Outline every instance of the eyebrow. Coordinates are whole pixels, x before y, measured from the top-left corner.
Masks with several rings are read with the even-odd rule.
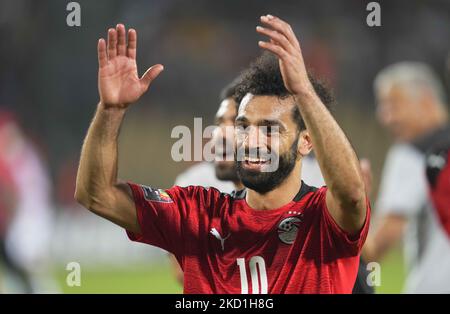
[[[235,119],[235,123],[241,122],[242,123],[248,122],[247,123],[250,121],[245,117],[243,116],[239,116]]]
[[[280,130],[284,131],[285,129],[284,125],[277,120],[263,119],[256,122],[257,126],[277,126],[281,129]],[[237,117],[235,121],[237,123],[249,123],[249,120],[245,117],[243,116],[239,116],[241,117]]]

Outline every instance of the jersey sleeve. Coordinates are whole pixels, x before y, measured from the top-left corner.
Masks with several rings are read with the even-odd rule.
[[[141,230],[141,234],[137,234],[127,230],[127,234],[130,240],[145,243],[159,247],[178,256],[183,255],[183,236],[184,226],[188,219],[189,210],[196,210],[199,202],[195,201],[198,187],[188,187],[184,188],[176,186],[166,190],[158,189],[129,182],[128,184],[131,188],[136,209],[137,218]]]
[[[371,207],[368,199],[366,196],[366,212],[364,224],[356,234],[351,234],[340,227],[331,215],[326,204],[326,197],[327,187],[321,187],[315,194],[314,201],[316,204],[316,210],[318,210],[320,218],[320,231],[321,233],[322,245],[327,252],[334,252],[341,256],[354,256],[359,255],[367,236],[369,228]]]

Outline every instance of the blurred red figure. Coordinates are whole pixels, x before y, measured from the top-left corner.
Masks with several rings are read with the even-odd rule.
[[[49,244],[52,228],[52,220],[50,194],[50,181],[46,170],[34,147],[26,138],[13,114],[8,112],[0,112],[0,159],[2,192],[6,186],[9,192],[2,193],[1,205],[2,241],[2,258],[5,262],[7,274],[11,276],[11,280],[6,282],[5,292],[24,292],[28,293],[43,292],[56,292],[53,282],[47,275],[48,270]]]

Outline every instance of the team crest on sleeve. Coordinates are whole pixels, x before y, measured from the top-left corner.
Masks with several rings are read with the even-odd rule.
[[[295,241],[299,227],[299,223],[301,222],[301,219],[297,217],[289,217],[284,219],[279,223],[278,228],[278,234],[279,238],[283,243],[287,244],[291,244]]]
[[[156,189],[146,186],[141,185],[141,187],[144,193],[144,198],[149,201],[159,202],[166,203],[172,203],[173,201],[169,195],[168,193],[161,189]]]

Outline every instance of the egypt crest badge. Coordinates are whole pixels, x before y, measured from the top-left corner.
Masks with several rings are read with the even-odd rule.
[[[301,219],[297,217],[289,217],[284,219],[279,223],[278,228],[278,234],[279,238],[283,243],[287,244],[291,244],[295,241]]]
[[[143,190],[145,199],[149,201],[159,202],[166,203],[172,203],[173,201],[171,198],[168,193],[161,189],[156,189],[146,186],[141,186],[142,190]]]

